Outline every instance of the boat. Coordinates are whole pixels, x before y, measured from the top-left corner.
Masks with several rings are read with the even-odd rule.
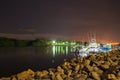
[[[96,42],[96,38],[95,37],[91,37],[91,39],[87,46],[83,44],[81,44],[79,49],[77,48],[76,47],[75,55],[79,57],[87,57],[89,55],[93,55],[99,53],[104,53],[112,50],[110,43],[109,45],[107,44],[102,45],[102,46],[98,43]]]

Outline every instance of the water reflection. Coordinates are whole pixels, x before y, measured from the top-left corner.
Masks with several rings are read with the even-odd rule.
[[[55,56],[55,52],[56,54],[55,50],[56,52],[55,47],[54,45],[52,48],[53,53],[52,51],[53,55],[54,58]]]
[[[59,54],[63,54],[68,55],[68,53],[70,53],[74,51],[72,47],[68,46],[52,46],[52,50],[53,56],[54,57]]]
[[[56,67],[58,65],[62,64],[64,59],[70,60],[70,59],[74,57],[73,54],[69,54],[74,51],[74,48],[71,46],[51,46],[45,47],[47,46],[42,46],[40,47],[1,47],[0,50],[0,63],[2,64],[0,69],[1,75],[0,73],[0,77],[3,76],[10,75],[20,72],[29,68],[32,68],[34,70],[40,70],[47,69],[51,67]],[[10,66],[8,67],[6,69],[6,66]]]
[[[68,46],[66,46],[66,56],[68,53]]]

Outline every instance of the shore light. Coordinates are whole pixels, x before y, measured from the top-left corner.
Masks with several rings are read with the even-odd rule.
[[[55,44],[56,42],[57,41],[53,40],[52,43]]]

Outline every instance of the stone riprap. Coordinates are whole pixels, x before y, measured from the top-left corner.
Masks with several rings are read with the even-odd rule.
[[[0,80],[120,80],[120,50],[113,50],[113,51],[101,54],[93,55],[91,55],[87,57],[82,58],[78,57],[79,58],[74,58],[70,61],[64,61],[64,63],[63,64],[58,66],[55,68],[49,68],[48,70],[38,71],[34,72],[33,70],[29,69],[20,73],[13,75],[10,77],[2,77]]]

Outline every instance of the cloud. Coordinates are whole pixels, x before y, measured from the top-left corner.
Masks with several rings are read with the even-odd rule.
[[[19,29],[19,31],[25,33],[29,33],[36,32],[36,29],[35,29],[29,28],[31,29]]]
[[[71,36],[65,36],[53,34],[38,34],[40,33],[36,34],[18,34],[4,33],[0,33],[0,37],[15,38],[15,39],[28,40],[32,40],[41,38],[56,39],[65,40],[80,41],[88,41],[88,37],[86,33],[86,36],[85,34],[83,35],[79,35],[73,36],[75,35]],[[103,34],[98,34],[97,36],[96,34],[97,40],[97,42],[120,42],[118,36],[117,38],[110,35],[109,36],[106,34],[105,33],[103,37]]]
[[[46,34],[38,34],[40,33],[36,34],[19,34],[5,33],[0,33],[0,37],[5,37],[9,38],[22,39],[28,40],[35,39],[43,38],[56,39],[67,39],[67,37],[58,35]]]

